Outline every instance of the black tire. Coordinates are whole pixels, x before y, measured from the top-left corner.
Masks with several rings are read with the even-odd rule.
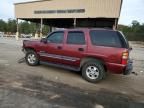
[[[39,63],[39,58],[35,51],[31,50],[28,50],[25,57],[26,63],[31,66],[37,66]],[[33,55],[35,59],[34,58],[33,63],[31,60],[31,63],[29,58],[32,54]]]
[[[105,78],[106,74],[104,67],[99,61],[93,60],[94,61],[89,61],[83,65],[82,70],[82,77],[89,82],[94,83],[98,82],[104,78]]]

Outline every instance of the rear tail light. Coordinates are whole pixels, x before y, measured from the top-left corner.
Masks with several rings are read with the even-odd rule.
[[[122,55],[122,64],[125,65],[128,63],[129,54],[127,50],[126,52],[123,52]]]

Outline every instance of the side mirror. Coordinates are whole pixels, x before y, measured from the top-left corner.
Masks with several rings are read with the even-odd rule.
[[[42,42],[46,44],[47,42],[47,38],[42,38],[41,41]]]

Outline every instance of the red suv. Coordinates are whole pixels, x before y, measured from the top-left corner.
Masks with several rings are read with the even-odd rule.
[[[26,54],[25,58],[28,65],[33,66],[40,64],[45,64],[53,66],[59,67],[76,71],[81,71],[82,73],[82,77],[88,81],[94,83],[101,80],[105,77],[107,72],[110,72],[118,74],[122,74],[126,75],[130,73],[132,70],[132,62],[129,58],[129,54],[130,50],[129,45],[127,41],[122,33],[118,31],[106,29],[90,29],[87,28],[83,29],[68,29],[57,31],[50,33],[47,37],[40,40],[24,40],[23,43],[23,50]]]

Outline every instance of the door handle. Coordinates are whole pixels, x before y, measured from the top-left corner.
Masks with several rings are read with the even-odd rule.
[[[62,47],[60,46],[58,46],[57,49],[62,49]]]
[[[78,48],[78,51],[84,51],[84,48]]]

